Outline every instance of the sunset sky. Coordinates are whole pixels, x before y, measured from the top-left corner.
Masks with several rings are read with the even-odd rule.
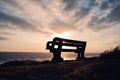
[[[76,40],[87,41],[87,45],[86,52],[89,53],[94,52],[92,53],[99,52],[97,53],[102,52],[107,49],[110,49],[116,46],[120,45],[120,0],[0,0],[0,51],[11,51],[32,52],[47,52],[49,51],[45,49],[47,41],[52,40],[54,36],[55,37],[61,37]]]

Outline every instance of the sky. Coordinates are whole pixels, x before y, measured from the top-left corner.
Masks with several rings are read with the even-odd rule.
[[[70,39],[83,41],[87,41],[86,53],[91,53],[102,52],[105,50],[110,49],[116,46],[120,45],[120,0],[0,0],[0,51],[11,51],[32,52],[47,52],[49,51],[45,49],[47,41],[51,40],[55,37],[58,37]]]

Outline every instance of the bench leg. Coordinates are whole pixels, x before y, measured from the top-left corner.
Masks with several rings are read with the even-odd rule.
[[[78,53],[76,60],[79,60],[84,58],[84,53]]]
[[[84,58],[84,53],[81,53],[81,58]]]
[[[61,52],[59,51],[54,51],[53,54],[52,62],[62,62],[63,60],[63,58],[61,56]]]
[[[77,55],[76,61],[77,60],[81,59],[80,54],[79,52]]]

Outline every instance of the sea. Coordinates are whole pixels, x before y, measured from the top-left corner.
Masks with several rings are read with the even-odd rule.
[[[31,60],[40,61],[41,62],[42,61],[51,60],[53,56],[53,53],[49,53],[35,52],[0,52],[0,64],[2,64],[6,62],[17,60]],[[76,53],[62,53],[61,55],[63,59],[64,57],[64,60],[75,60],[77,55]],[[85,57],[96,57],[100,55],[96,53],[92,54],[94,53],[87,53],[86,52]]]

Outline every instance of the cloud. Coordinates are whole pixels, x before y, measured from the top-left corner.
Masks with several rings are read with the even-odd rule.
[[[115,7],[107,17],[108,17],[108,21],[111,22],[117,22],[115,21],[120,22],[120,5],[116,7]]]
[[[44,27],[50,29],[51,29],[51,31],[55,32],[59,30],[61,30],[58,32],[61,32],[67,29],[72,29],[77,30],[75,29],[81,28],[81,22],[83,25],[83,23],[87,25],[82,27],[84,28],[86,27],[93,30],[103,30],[110,27],[114,24],[116,24],[118,23],[120,18],[119,13],[120,15],[120,9],[119,5],[120,1],[118,0],[110,1],[112,0],[26,0],[21,2],[21,0],[11,0],[13,1],[7,0],[1,0],[0,3],[5,4],[6,8],[9,4],[11,10],[14,11],[15,15],[14,14],[12,15],[8,13],[2,12],[0,12],[0,15],[4,16],[2,17],[0,16],[2,18],[1,23],[6,22],[10,24],[8,26],[12,24],[13,26],[14,24],[16,28],[28,31],[36,31],[46,33],[51,33],[48,31],[44,31]],[[90,20],[87,20],[88,15]],[[19,9],[15,9],[16,6]],[[58,28],[60,29],[56,29],[56,27]],[[78,24],[80,25],[75,25]],[[11,8],[12,6],[12,10]],[[24,15],[23,13],[24,11]],[[4,24],[0,24],[2,25]],[[27,4],[29,5],[26,5]],[[24,7],[25,6],[27,7]],[[86,20],[88,21],[85,21]]]
[[[0,34],[5,35],[14,35],[14,34],[10,32],[2,31],[0,29]]]
[[[9,1],[11,0],[0,0],[0,3],[5,4],[10,4],[16,6],[18,6],[16,2],[13,0]]]
[[[120,45],[120,35],[118,35],[115,39],[114,44],[119,45]]]
[[[68,18],[73,20],[75,20],[71,22],[76,25],[76,23],[79,24],[77,27],[81,27],[81,24],[87,24],[86,27],[93,30],[94,31],[103,30],[108,28],[113,27],[114,24],[118,24],[120,20],[120,1],[118,0],[112,0],[114,1],[108,0],[98,0],[100,1],[96,0],[75,0],[77,1],[71,0],[63,0],[63,3],[61,4],[65,4],[65,7],[63,9],[64,13],[65,11],[67,15],[68,13],[68,15],[72,13],[72,15]],[[85,19],[87,20],[86,16],[87,17],[88,15],[91,19],[90,18],[89,22],[85,21]],[[82,27],[85,28],[85,26]]]
[[[119,29],[120,21],[120,0],[21,0],[0,0],[0,32],[1,36],[4,36],[14,40],[18,38],[14,38],[16,35],[22,35],[23,39],[27,35],[26,42],[27,40],[32,41],[31,36],[38,35],[35,37],[38,37],[34,39],[37,39],[39,36],[41,42],[47,40],[46,38],[52,37],[51,36],[51,35],[59,33],[58,34],[65,32],[69,32],[71,36],[71,38],[78,39],[86,40],[92,44],[90,41],[96,40],[93,43],[95,42],[98,43],[97,39],[98,40],[100,40],[100,42],[101,46],[105,40],[106,42],[109,40],[111,43],[111,36],[109,39],[106,36],[116,35],[111,32],[117,32],[114,30],[118,29],[117,30]],[[115,34],[120,34],[119,31]],[[15,35],[10,35],[12,34],[17,34]],[[22,34],[20,33],[24,33],[25,35]],[[27,38],[31,37],[28,40]],[[20,38],[19,36],[17,37]]]
[[[106,45],[109,46],[109,45],[114,46],[120,46],[120,34],[117,34],[113,36],[111,41],[106,42]]]
[[[102,4],[100,6],[101,9],[104,10],[108,8],[109,6],[108,2],[102,2]]]
[[[22,29],[34,29],[32,24],[31,24],[23,19],[20,18],[15,16],[9,15],[3,12],[0,12],[0,22],[3,23],[8,23],[16,25],[16,27],[18,27]]]
[[[116,24],[116,22],[110,22],[112,23],[108,22],[107,18],[103,18],[99,19],[98,16],[92,16],[90,22],[88,22],[88,26],[86,26],[90,29],[95,30],[93,31],[103,30],[107,28],[114,27],[112,26]]]
[[[88,7],[86,7],[86,3],[88,3],[84,0],[62,0],[61,3],[61,5],[59,5],[60,9],[63,13],[63,16],[67,17],[69,22],[72,22],[74,24],[78,21],[83,19],[85,16],[89,14],[90,8]],[[84,3],[84,1],[85,1],[85,2]],[[89,1],[88,0],[88,2],[89,2]],[[62,7],[63,6],[65,7]]]
[[[92,10],[91,11],[92,15],[93,14],[91,17],[91,19],[88,23],[88,28],[95,30],[102,30],[108,28],[113,27],[113,25],[118,24],[120,21],[120,14],[119,16],[120,12],[120,1],[119,0],[115,0],[111,2],[111,0],[102,0],[104,1],[100,1],[102,2],[97,4],[100,6],[94,6]],[[116,4],[117,3],[119,4]]]
[[[44,31],[44,27],[43,26],[44,21],[42,21],[42,18],[38,16],[38,12],[39,14],[38,10],[35,9],[39,7],[35,5],[37,4],[33,5],[35,4],[31,4],[33,3],[29,0],[26,0],[21,2],[20,0],[1,0],[0,3],[1,5],[2,3],[0,10],[1,8],[0,15],[0,28],[5,29],[9,29],[20,30],[28,32],[30,31],[31,32],[36,32],[42,34],[46,34],[44,35],[52,34],[48,31]],[[27,3],[30,5],[25,5]],[[33,8],[33,10],[29,10],[31,9]],[[27,7],[24,7],[25,6]]]
[[[0,36],[0,41],[4,41],[9,40],[8,38]]]
[[[63,32],[75,30],[73,26],[72,28],[72,24],[70,24],[57,20],[53,22],[50,24],[50,29],[54,31],[56,33],[63,33]]]
[[[47,34],[47,32],[41,30],[36,27],[36,26],[22,18],[16,16],[10,15],[6,13],[2,12],[0,12],[0,26],[1,24],[0,28],[7,29],[14,29],[14,30],[18,29],[19,31],[19,29],[25,31],[29,31],[42,33]]]
[[[24,9],[20,6],[19,5],[16,1],[17,0],[0,0],[0,4],[3,5],[7,6],[8,7],[13,7],[15,10],[15,8],[22,9]]]
[[[63,0],[62,3],[63,4],[65,4],[64,10],[68,11],[73,9],[76,8],[81,0]]]

